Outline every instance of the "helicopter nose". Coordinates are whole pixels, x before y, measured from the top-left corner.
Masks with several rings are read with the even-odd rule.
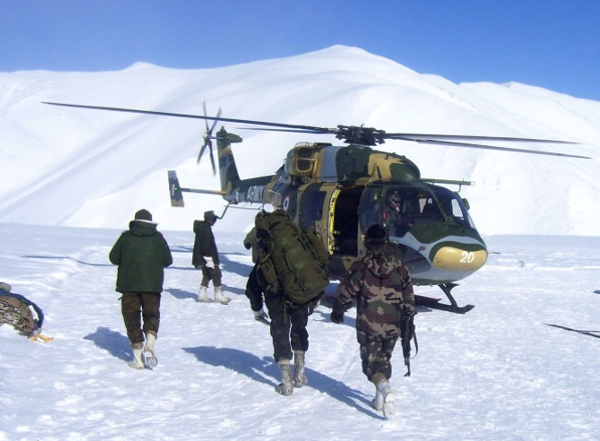
[[[487,260],[488,255],[486,249],[481,249],[473,251],[469,251],[453,246],[441,246],[435,253],[431,261],[435,268],[444,270],[472,272],[481,268]]]

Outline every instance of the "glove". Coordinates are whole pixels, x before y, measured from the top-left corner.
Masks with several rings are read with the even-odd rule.
[[[339,313],[335,311],[332,311],[330,315],[330,318],[331,322],[338,324],[343,323],[344,317],[344,313]]]
[[[264,320],[268,320],[268,316],[266,312],[265,313],[264,308],[262,308],[258,311],[253,311],[255,316],[255,320],[259,321]]]
[[[413,319],[417,312],[412,306],[404,306],[402,312],[403,314],[401,318],[403,320],[408,320]]]

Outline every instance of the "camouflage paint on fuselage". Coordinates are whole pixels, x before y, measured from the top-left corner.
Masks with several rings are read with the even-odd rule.
[[[394,190],[406,197],[413,197],[420,201],[410,227],[403,230],[393,221],[390,225],[390,240],[397,244],[416,285],[430,285],[457,281],[473,273],[485,263],[487,256],[485,244],[473,226],[462,201],[450,190],[421,181],[420,171],[414,163],[402,155],[378,151],[358,145],[334,146],[327,144],[299,144],[288,153],[285,164],[274,175],[240,180],[233,156],[230,142],[239,142],[240,138],[223,130],[217,133],[219,165],[222,189],[228,193],[223,197],[231,203],[250,203],[267,204],[284,209],[299,226],[317,231],[331,255],[330,268],[332,278],[342,278],[351,264],[365,253],[364,233],[372,223],[384,224],[385,196]],[[439,214],[431,218],[423,212],[425,201]]]

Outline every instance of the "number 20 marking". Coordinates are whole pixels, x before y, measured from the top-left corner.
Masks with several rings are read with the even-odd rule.
[[[461,256],[460,263],[472,263],[475,259],[475,254],[476,253],[463,251],[461,254]]]

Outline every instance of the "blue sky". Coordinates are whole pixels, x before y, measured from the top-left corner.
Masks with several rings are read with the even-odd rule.
[[[138,61],[174,68],[209,68],[301,54],[339,44],[358,47],[393,60],[420,73],[438,74],[454,82],[488,81],[498,83],[514,81],[537,86],[579,97],[600,101],[600,0],[592,0],[231,0],[0,0],[0,73],[24,70],[85,71],[121,70]]]

